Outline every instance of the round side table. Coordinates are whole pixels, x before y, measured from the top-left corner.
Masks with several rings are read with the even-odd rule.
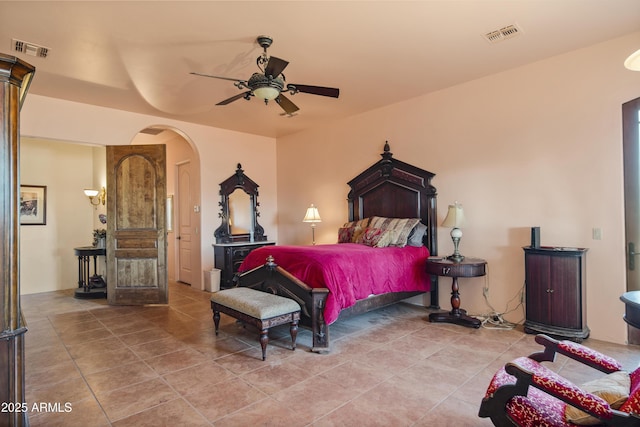
[[[458,324],[464,326],[476,328],[480,328],[481,320],[468,316],[466,310],[460,308],[460,299],[458,281],[458,277],[477,277],[485,275],[487,262],[483,259],[466,257],[461,261],[456,262],[443,257],[429,257],[426,262],[426,272],[429,274],[446,277],[452,277],[452,283],[451,302],[452,310],[448,312],[438,313],[431,313],[428,319],[432,322],[442,322]]]
[[[78,259],[78,289],[74,292],[74,297],[80,299],[87,299],[106,298],[107,294],[106,286],[98,287],[93,285],[95,279],[99,278],[103,285],[102,279],[97,273],[97,256],[106,256],[106,249],[88,246],[74,248],[74,252]],[[90,275],[90,259],[93,258],[93,276]]]

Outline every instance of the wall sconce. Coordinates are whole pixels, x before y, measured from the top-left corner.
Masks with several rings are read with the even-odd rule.
[[[100,190],[88,189],[84,189],[84,194],[89,198],[91,205],[96,206],[96,207],[101,204],[105,206],[106,200],[106,190],[103,186]]]
[[[308,209],[302,222],[311,223],[312,233],[312,244],[315,245],[315,229],[316,223],[322,222],[318,210],[312,203]]]

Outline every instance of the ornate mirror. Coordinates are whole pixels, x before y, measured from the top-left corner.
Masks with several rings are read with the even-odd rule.
[[[225,243],[253,241],[264,241],[268,239],[264,234],[264,230],[259,224],[257,220],[259,213],[257,209],[259,205],[257,201],[258,191],[258,185],[244,174],[240,163],[238,163],[236,173],[220,184],[220,200],[219,204],[221,211],[219,215],[223,223],[213,232],[217,243]]]

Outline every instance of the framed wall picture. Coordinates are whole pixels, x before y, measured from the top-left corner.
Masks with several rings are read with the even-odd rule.
[[[20,190],[20,225],[46,225],[46,186],[26,185],[21,185]]]

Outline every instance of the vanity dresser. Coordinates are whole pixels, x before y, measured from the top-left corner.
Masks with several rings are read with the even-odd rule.
[[[258,186],[255,182],[245,175],[239,162],[235,173],[220,184],[220,212],[221,224],[214,232],[216,242],[213,246],[215,268],[221,270],[221,278],[220,282],[221,288],[228,288],[233,286],[233,279],[244,258],[253,250],[262,246],[275,245],[275,241],[269,241],[257,219],[259,217]]]

